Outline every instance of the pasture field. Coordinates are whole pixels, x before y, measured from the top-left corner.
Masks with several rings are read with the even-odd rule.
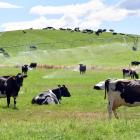
[[[6,99],[0,99],[0,140],[69,140],[140,140],[140,107],[135,107],[131,108],[125,107],[121,107],[118,109],[119,121],[114,118],[110,121],[108,120],[107,105],[107,100],[104,100],[104,91],[99,91],[93,90],[93,85],[100,81],[110,78],[122,78],[121,68],[129,67],[131,61],[140,60],[139,41],[138,44],[138,51],[132,51],[134,41],[133,37],[123,36],[119,34],[113,37],[112,33],[106,32],[99,36],[92,34],[86,34],[75,32],[62,31],[56,30],[52,31],[46,30],[26,30],[25,34],[21,31],[4,32],[0,34],[0,75],[15,75],[19,72],[21,72],[20,68],[14,68],[15,65],[19,65],[28,64],[32,62],[36,62],[39,64],[44,64],[56,66],[71,66],[78,67],[78,64],[82,63],[94,69],[88,69],[86,75],[80,75],[79,72],[71,68],[65,69],[51,69],[39,68],[29,71],[28,76],[24,81],[23,86],[20,91],[17,100],[17,105],[18,109],[13,109],[13,99],[11,99],[10,109],[6,107]],[[69,98],[62,98],[62,101],[60,105],[32,105],[31,102],[32,98],[42,91],[57,87],[58,84],[65,84],[68,88],[72,96]],[[36,46],[38,49],[31,49],[30,46]],[[135,68],[139,71],[139,66]]]
[[[23,86],[20,91],[17,100],[17,105],[18,109],[13,109],[13,98],[11,101],[10,108],[6,108],[6,99],[0,99],[0,140],[55,140],[119,140],[139,140],[140,136],[140,107],[135,107],[131,108],[125,107],[121,107],[118,109],[119,121],[114,118],[110,121],[108,120],[107,105],[107,100],[104,100],[104,91],[99,91],[93,90],[93,85],[102,80],[109,78],[122,78],[122,74],[121,71],[113,69],[107,70],[88,70],[85,75],[80,75],[78,71],[55,69],[50,70],[37,68],[36,70],[29,71],[28,76],[24,81]],[[31,99],[40,92],[49,89],[55,88],[59,84],[65,84],[68,88],[72,96],[65,98],[63,97],[60,105],[31,105]],[[21,70],[18,68],[0,68],[0,75],[8,75],[17,74]]]

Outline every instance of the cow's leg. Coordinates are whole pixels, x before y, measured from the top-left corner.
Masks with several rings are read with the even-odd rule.
[[[111,99],[108,104],[108,107],[109,119],[113,118],[112,117],[112,113],[113,101]]]
[[[10,102],[10,96],[7,96],[7,105],[9,108]]]
[[[16,108],[16,97],[14,97],[14,108]]]
[[[116,109],[113,109],[113,112],[116,119],[120,119],[119,118],[117,114]]]
[[[125,78],[125,75],[123,71],[123,78]]]

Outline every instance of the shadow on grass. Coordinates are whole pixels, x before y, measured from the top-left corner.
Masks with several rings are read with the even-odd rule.
[[[0,106],[0,108],[5,109],[10,109],[15,110],[19,110],[19,108],[15,107],[17,108],[10,106],[12,107],[4,106]]]

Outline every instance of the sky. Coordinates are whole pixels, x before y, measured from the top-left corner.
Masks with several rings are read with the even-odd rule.
[[[134,34],[140,34],[140,0],[0,0],[0,32],[6,31],[17,30],[30,29],[28,28],[41,29],[50,26],[56,28],[71,28],[80,27],[81,30],[86,28],[96,30],[100,28],[109,30],[110,29],[114,29],[116,32]]]

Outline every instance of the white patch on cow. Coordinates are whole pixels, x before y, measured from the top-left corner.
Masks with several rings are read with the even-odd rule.
[[[128,77],[130,76],[130,72],[126,73],[125,72],[125,76],[129,76]]]
[[[29,72],[30,71],[34,69],[33,68],[28,67]]]
[[[102,81],[98,83],[94,86],[101,88],[99,89],[103,90],[105,89],[105,81]]]
[[[35,99],[36,100],[40,97],[38,96],[36,96]]]
[[[44,104],[46,102],[50,104],[55,104],[54,99],[51,97],[47,97],[43,103]]]
[[[0,98],[5,98],[6,96],[6,94],[2,94],[0,90]]]

